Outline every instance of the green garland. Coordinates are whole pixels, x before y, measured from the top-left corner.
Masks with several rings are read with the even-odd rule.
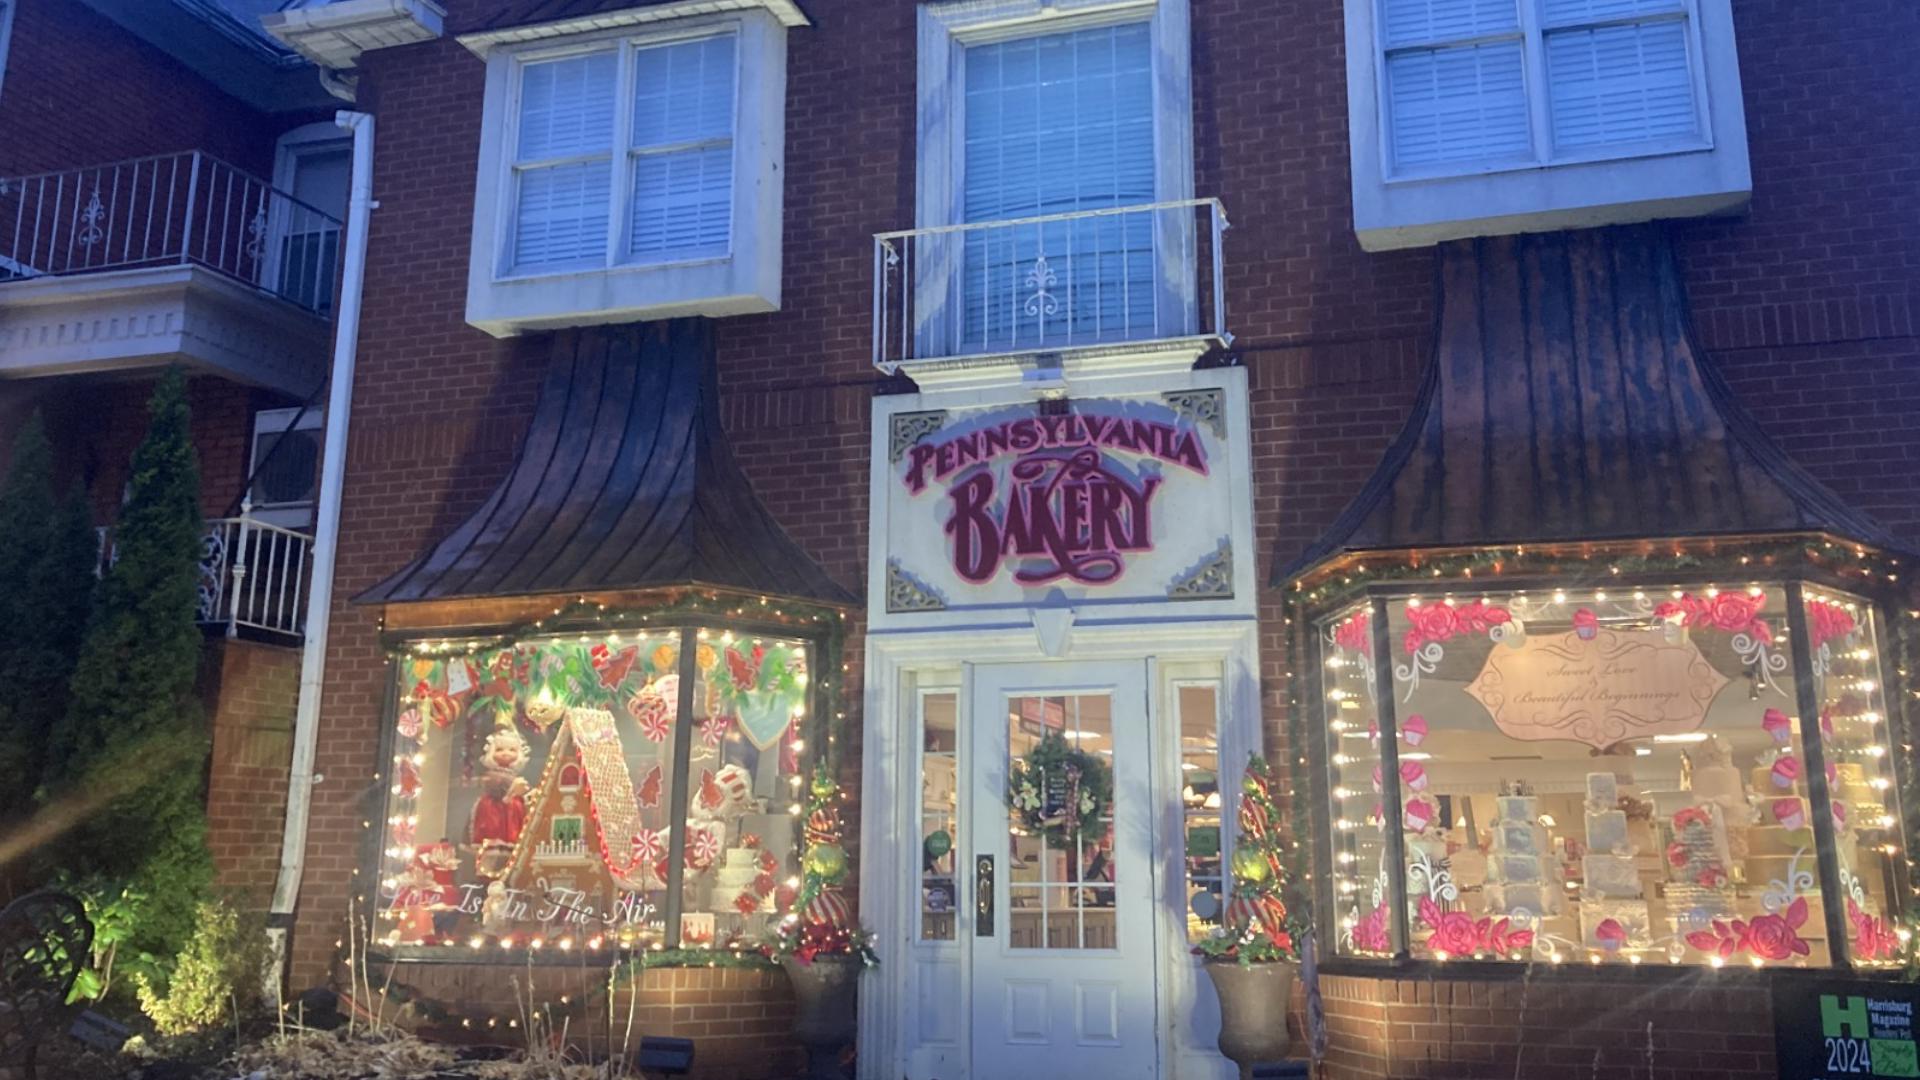
[[[1011,768],[1008,791],[1009,804],[1028,833],[1044,836],[1048,845],[1057,850],[1071,850],[1087,822],[1107,816],[1113,795],[1111,771],[1101,758],[1070,746],[1062,735],[1051,732]],[[1047,785],[1055,775],[1065,778],[1070,800],[1076,803],[1049,815],[1047,811]]]

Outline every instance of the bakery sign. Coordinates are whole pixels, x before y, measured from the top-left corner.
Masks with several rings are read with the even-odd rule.
[[[1515,637],[1512,645],[1493,648],[1478,675],[1464,690],[1488,709],[1496,726],[1507,736],[1525,741],[1566,740],[1603,748],[1631,739],[1692,732],[1701,728],[1712,701],[1729,681],[1712,666],[1690,640],[1669,638],[1662,630],[1618,631],[1601,628],[1555,635]]]
[[[1231,526],[1217,480],[1223,470],[1219,424],[1158,400],[1097,399],[986,410],[958,417],[937,413],[912,439],[903,439],[895,416],[894,468],[889,479],[889,561],[894,577],[908,577],[926,596],[958,602],[1011,601],[1036,589],[1065,588],[1082,595],[1114,597],[1152,589],[1164,600],[1174,579],[1225,549]],[[1230,585],[1230,574],[1218,567],[1214,576]],[[1220,554],[1215,561],[1230,567],[1230,555]]]

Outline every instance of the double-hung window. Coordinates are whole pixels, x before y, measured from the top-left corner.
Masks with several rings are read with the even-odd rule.
[[[969,224],[1039,218],[1031,224],[967,231],[963,264],[963,339],[969,351],[1007,349],[1025,344],[1086,343],[1143,336],[1154,316],[1153,213],[1143,212],[1061,218],[1074,213],[1152,204],[1155,184],[1152,70],[1149,25],[1140,21],[981,45],[966,50],[962,220]]]
[[[1702,130],[1687,0],[1381,0],[1380,30],[1390,157],[1396,174],[1550,164],[1568,157],[1608,156],[1698,144]]]
[[[712,14],[708,5],[689,2],[636,8],[616,14],[630,25],[605,25],[612,16],[581,20],[579,31],[551,25],[480,32],[461,40],[488,59],[488,73],[468,287],[468,322],[502,336],[533,329],[697,315],[722,316],[779,309],[787,29],[798,13],[770,0],[767,8]]]
[[[1744,205],[1751,187],[1730,0],[1346,0],[1351,147],[1356,231],[1368,249],[1411,246],[1453,238],[1726,212]]]
[[[734,34],[724,34],[634,48],[619,47],[523,64],[517,121],[512,242],[505,269],[517,273],[638,262],[663,262],[726,255],[730,241],[736,47]]]
[[[882,237],[881,271],[913,284],[912,300],[885,314],[913,332],[898,347],[915,358],[1014,357],[1151,342],[1180,343],[1200,335],[1198,267],[1209,258],[1200,231],[1223,223],[1215,203],[1193,199],[1189,26],[1186,0],[942,0],[920,5],[917,229]]]

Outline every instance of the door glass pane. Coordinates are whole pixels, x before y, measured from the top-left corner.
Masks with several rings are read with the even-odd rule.
[[[1111,698],[1105,694],[1010,697],[1008,711],[1011,782],[1008,939],[1012,948],[1115,949],[1116,903],[1112,798],[1113,752]]]
[[[957,895],[955,872],[959,839],[958,829],[956,733],[956,697],[951,691],[922,695],[921,825],[920,829],[921,935],[922,940],[951,940],[955,937],[954,911]]]
[[[1190,942],[1198,942],[1219,924],[1224,901],[1221,814],[1222,799],[1218,737],[1218,687],[1210,683],[1179,686],[1177,694],[1181,745],[1182,799],[1187,890],[1186,920]]]

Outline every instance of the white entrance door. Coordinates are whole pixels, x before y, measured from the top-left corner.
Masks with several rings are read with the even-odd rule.
[[[972,1075],[979,1078],[1099,1076],[1106,1080],[1151,1080],[1158,1075],[1151,794],[1145,663],[1136,660],[1092,663],[1028,663],[975,667],[971,708],[972,796],[970,859],[974,913],[971,955]],[[1036,834],[1009,811],[1009,768],[1046,742],[1082,751],[1098,761],[1111,779],[1112,796],[1097,817],[1081,820],[1076,833]],[[1042,815],[1059,811],[1090,779],[1058,768],[1041,783]]]

